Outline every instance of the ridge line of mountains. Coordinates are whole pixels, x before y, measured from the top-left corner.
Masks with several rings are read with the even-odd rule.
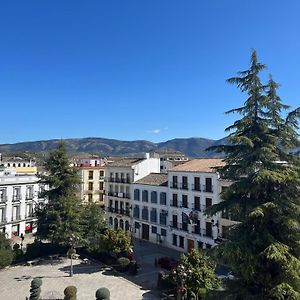
[[[114,139],[91,137],[83,138],[62,139],[68,151],[72,154],[86,153],[107,156],[128,156],[139,155],[146,152],[169,150],[179,151],[192,158],[197,157],[207,158],[220,157],[221,155],[217,153],[209,151],[204,151],[209,147],[226,143],[227,138],[216,140],[196,137],[188,138],[177,138],[157,143],[144,140],[125,141]],[[26,152],[31,152],[36,153],[43,152],[47,152],[56,148],[61,139],[53,139],[49,140],[22,142],[11,144],[0,144],[0,153],[4,154],[7,153],[12,154]]]

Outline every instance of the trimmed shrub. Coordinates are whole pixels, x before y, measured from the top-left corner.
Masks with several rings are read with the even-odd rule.
[[[67,246],[57,245],[49,243],[44,243],[37,241],[33,242],[35,243],[27,244],[26,252],[25,256],[26,260],[31,260],[42,256],[46,256],[54,254],[64,254],[64,256],[67,252],[68,248]]]
[[[42,280],[39,278],[34,278],[31,282],[30,296],[29,300],[38,300],[40,296],[41,290]]]
[[[69,286],[67,287],[66,287],[64,291],[64,296],[65,294],[64,300],[76,300],[77,288],[74,286]]]
[[[11,248],[9,240],[7,240],[4,233],[0,233],[0,269],[5,267],[11,264],[13,259],[13,252]]]
[[[118,268],[117,266],[118,271],[123,272],[127,271],[129,267],[130,263],[130,260],[128,258],[124,257],[120,257],[120,259],[119,257],[117,261],[118,265]]]
[[[95,297],[96,295],[96,300],[110,300],[110,292],[107,288],[103,287],[104,288],[99,288],[96,292]]]

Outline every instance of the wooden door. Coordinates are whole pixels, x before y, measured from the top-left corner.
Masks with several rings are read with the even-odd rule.
[[[142,224],[142,239],[147,240],[149,240],[149,225],[147,224]]]
[[[194,241],[195,240],[187,239],[188,245],[187,244],[188,248],[188,252],[192,252],[191,251],[194,247],[195,246]]]

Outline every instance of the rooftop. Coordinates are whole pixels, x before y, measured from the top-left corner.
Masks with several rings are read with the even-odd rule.
[[[171,171],[175,171],[194,172],[199,172],[210,173],[215,172],[215,168],[217,167],[221,167],[225,165],[225,163],[223,159],[193,159],[193,160],[177,166],[171,169]]]
[[[145,159],[143,158],[118,158],[111,161],[109,161],[107,165],[109,167],[130,167],[139,163]]]
[[[163,186],[167,186],[168,184],[168,176],[167,174],[157,173],[150,173],[150,174],[134,182],[134,183],[141,184],[150,185]]]

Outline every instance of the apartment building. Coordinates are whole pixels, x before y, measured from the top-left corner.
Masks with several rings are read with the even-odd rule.
[[[36,175],[28,174],[17,174],[15,168],[7,168],[1,167],[0,170],[0,231],[5,232],[7,238],[11,238],[22,233],[34,232],[36,229],[36,219],[34,213],[36,207],[44,204],[45,200],[39,198],[39,194],[44,187],[39,183],[39,179]]]
[[[157,173],[150,173],[150,174],[134,182],[132,187],[134,196],[132,203],[133,209],[133,235],[138,238],[167,246],[167,237],[169,228],[167,196],[168,190],[168,178],[167,174]]]
[[[10,168],[14,168],[17,174],[37,174],[37,167],[35,166],[35,162],[32,160],[27,160],[20,157],[13,157],[9,158],[5,157],[5,159],[0,152],[0,167]]]
[[[81,180],[80,197],[84,203],[92,202],[97,203],[104,205],[105,189],[105,170],[106,160],[101,158],[97,158],[93,157],[94,158],[84,158],[77,161],[74,166],[78,168]]]
[[[160,168],[160,162],[158,158],[150,158],[149,154],[145,154],[145,158],[120,158],[113,161],[109,162],[106,168],[105,204],[106,214],[109,226],[113,228],[120,228],[128,230],[132,230],[133,226],[132,222],[133,198],[133,194],[132,183],[144,177],[152,172],[159,172]]]
[[[217,241],[222,235],[222,228],[220,224],[220,213],[210,217],[204,214],[205,209],[221,201],[220,194],[223,189],[231,183],[221,180],[219,175],[215,168],[223,166],[224,162],[220,159],[195,159],[178,166],[168,172],[169,190],[170,204],[169,208],[170,228],[169,244],[173,248],[184,251],[189,251],[193,248],[210,248],[216,245]]]

